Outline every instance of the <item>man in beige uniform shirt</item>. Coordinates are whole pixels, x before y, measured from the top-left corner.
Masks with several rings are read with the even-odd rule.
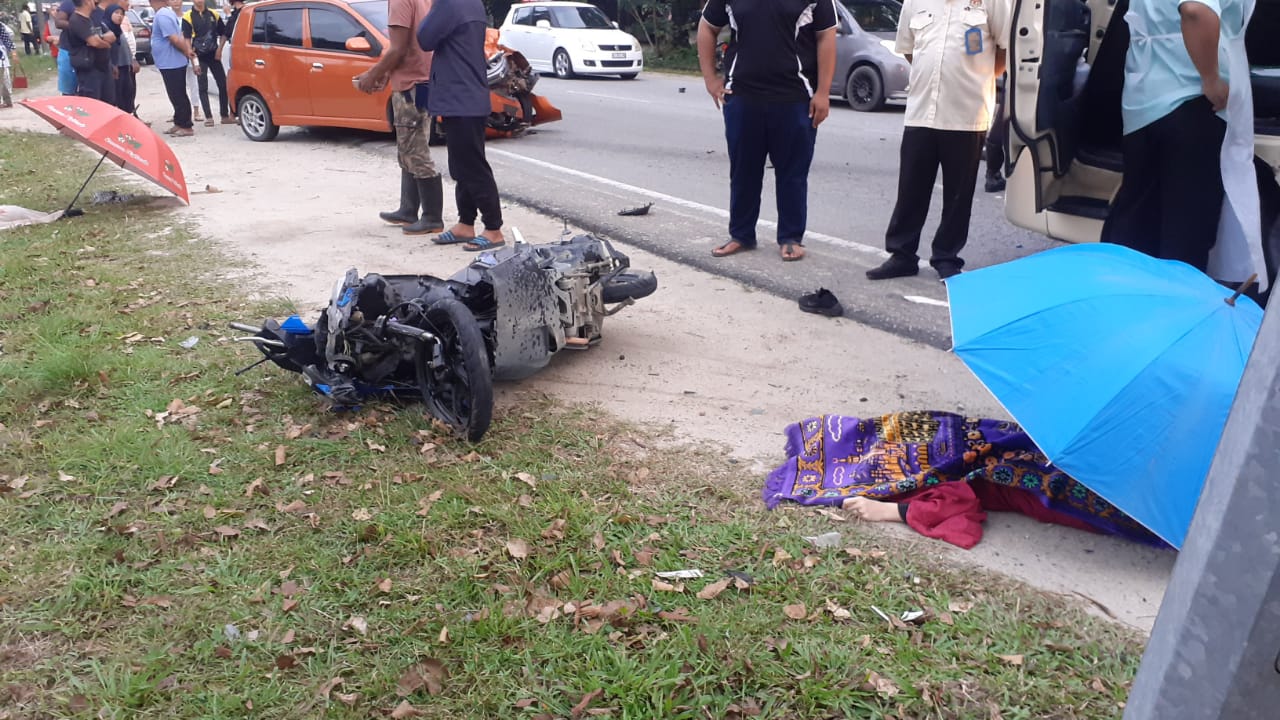
[[[401,175],[401,206],[395,211],[378,213],[384,221],[402,226],[405,234],[420,235],[444,231],[442,177],[435,167],[429,151],[429,119],[426,111],[432,53],[422,51],[415,39],[417,30],[431,8],[431,0],[388,0],[389,47],[372,69],[355,78],[358,90],[373,94],[390,82],[392,89],[392,105]]]
[[[900,19],[895,48],[912,64],[900,159],[900,173],[897,200],[886,235],[886,248],[892,255],[884,264],[866,272],[869,279],[876,280],[917,275],[920,236],[927,216],[939,166],[943,176],[943,213],[934,237],[930,262],[943,280],[960,272],[964,261],[958,256],[966,242],[983,141],[992,121],[996,80],[1004,71],[1010,12],[1008,0],[905,0]]]

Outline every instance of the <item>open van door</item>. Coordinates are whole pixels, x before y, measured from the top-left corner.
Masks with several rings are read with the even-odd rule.
[[[1082,140],[1099,121],[1092,114],[1100,108],[1089,96],[1098,94],[1085,83],[1076,82],[1086,51],[1096,52],[1104,30],[1096,26],[1087,0],[1014,0],[1006,90],[1006,110],[1010,120],[1006,214],[1012,223],[1063,240],[1082,241],[1096,240],[1112,193],[1118,184],[1118,134],[1113,152],[1096,152],[1077,162],[1084,150]],[[1119,0],[1112,11],[1122,16],[1128,1]],[[1119,54],[1119,72],[1123,73],[1123,55],[1127,47],[1127,36]],[[1118,123],[1118,85],[1113,112]]]

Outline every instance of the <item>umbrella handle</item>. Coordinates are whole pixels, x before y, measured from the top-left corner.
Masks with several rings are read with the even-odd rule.
[[[1225,303],[1233,307],[1236,305],[1236,299],[1252,285],[1256,282],[1258,274],[1254,273],[1245,281],[1239,285],[1235,292],[1228,298],[1223,299]]]
[[[84,182],[64,211],[64,215],[71,215],[73,207],[94,175],[101,166],[105,160],[108,153],[104,152],[99,161]]]

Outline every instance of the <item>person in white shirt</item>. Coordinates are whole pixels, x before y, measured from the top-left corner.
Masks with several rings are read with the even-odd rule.
[[[10,56],[16,52],[12,30],[6,25],[0,22],[0,108],[12,108],[10,65]]]
[[[866,274],[872,281],[918,274],[918,249],[939,167],[943,176],[943,214],[933,241],[930,263],[943,280],[960,272],[964,261],[958,256],[966,243],[984,136],[992,122],[996,80],[1004,71],[1009,30],[1010,6],[1008,0],[905,0],[900,18],[895,48],[912,64],[900,159],[900,172],[897,200],[886,235],[886,247],[892,257]]]

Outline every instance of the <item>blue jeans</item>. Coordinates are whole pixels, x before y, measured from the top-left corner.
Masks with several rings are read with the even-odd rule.
[[[766,157],[774,167],[778,222],[777,239],[778,244],[801,243],[807,224],[807,183],[817,132],[808,116],[809,102],[766,102],[726,95],[723,111],[730,164],[730,238],[748,247],[756,246],[756,225],[759,214]]]
[[[78,88],[78,83],[75,71],[71,65],[70,53],[65,50],[60,51],[57,59],[58,79],[58,90],[61,95],[76,95]]]

